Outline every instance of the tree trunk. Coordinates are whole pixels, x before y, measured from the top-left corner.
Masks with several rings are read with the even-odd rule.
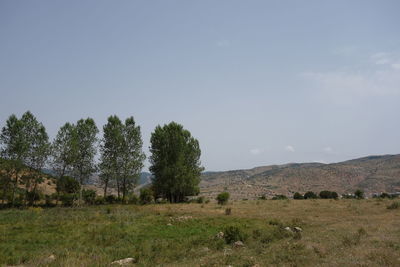
[[[123,178],[122,189],[122,202],[126,201],[125,200],[126,190],[126,178]]]
[[[118,178],[116,179],[117,185],[117,194],[119,200],[120,197],[120,188],[119,179]]]
[[[107,194],[108,183],[108,179],[105,180],[104,194],[104,198],[106,198]]]
[[[18,182],[18,173],[19,173],[16,169],[15,174],[15,180],[13,181],[13,185],[12,196],[11,205],[14,206],[15,200],[15,192],[17,188]]]

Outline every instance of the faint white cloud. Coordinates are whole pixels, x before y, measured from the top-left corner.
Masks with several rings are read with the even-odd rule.
[[[259,148],[254,148],[250,150],[250,153],[253,155],[260,155],[258,154],[262,153],[263,150]]]
[[[378,52],[380,53],[376,53],[372,55],[371,54],[371,58],[374,63],[378,65],[382,65],[389,64],[391,61],[390,54],[385,52]]]
[[[295,150],[293,146],[289,145],[288,144],[285,148],[286,151],[291,152],[295,152]]]
[[[381,52],[370,56],[373,60],[373,64],[366,65],[356,70],[347,69],[346,71],[341,70],[326,72],[307,72],[300,75],[303,79],[310,83],[311,88],[316,90],[326,97],[336,102],[346,103],[357,97],[363,96],[396,95],[400,94],[400,64],[398,60],[396,61],[394,55],[391,60],[388,58],[390,54]],[[396,62],[391,64],[389,65],[390,62]]]
[[[216,43],[217,46],[220,47],[227,47],[231,45],[229,44],[231,44],[229,40],[218,40]]]
[[[332,153],[333,151],[333,150],[330,146],[326,146],[328,147],[323,148],[323,151],[327,153]]]
[[[400,70],[400,63],[395,63],[391,65],[393,69]]]
[[[337,47],[337,48],[333,50],[333,53],[338,55],[349,56],[353,55],[357,53],[359,49],[360,48],[354,45],[346,45],[348,46]]]

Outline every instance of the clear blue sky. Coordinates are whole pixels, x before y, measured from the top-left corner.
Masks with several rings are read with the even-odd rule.
[[[244,168],[278,163],[315,161],[332,162],[373,154],[400,153],[400,1],[243,1],[165,1],[28,1],[0,0],[0,126],[12,112],[18,115],[30,109],[46,126],[51,137],[55,135],[59,127],[67,121],[74,122],[83,117],[94,117],[100,129],[109,115],[115,114],[124,119],[132,115],[141,126],[147,155],[150,135],[156,125],[175,121],[182,124],[201,142],[203,164],[207,170],[220,170]]]

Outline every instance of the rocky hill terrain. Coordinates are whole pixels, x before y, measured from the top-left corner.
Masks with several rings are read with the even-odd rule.
[[[284,194],[290,197],[295,192],[303,193],[307,191],[312,191],[319,192],[323,190],[329,190],[338,192],[339,194],[352,193],[358,189],[363,190],[368,197],[374,193],[387,192],[396,192],[400,191],[400,155],[385,155],[381,156],[370,156],[338,163],[327,164],[319,163],[296,163],[281,165],[276,165],[261,167],[245,170],[237,170],[221,172],[206,172],[202,175],[201,188],[201,194],[209,198],[214,198],[219,193],[223,191],[228,191],[233,199],[254,199],[264,195],[268,197],[278,194]]]

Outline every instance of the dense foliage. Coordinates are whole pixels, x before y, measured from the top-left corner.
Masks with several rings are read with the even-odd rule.
[[[150,170],[154,176],[152,181],[154,190],[156,197],[166,198],[171,202],[183,202],[186,196],[197,195],[199,191],[200,174],[203,169],[200,162],[200,157],[201,153],[198,141],[192,137],[190,132],[184,129],[183,126],[172,121],[171,123],[163,126],[157,126],[151,136],[150,157]]]

